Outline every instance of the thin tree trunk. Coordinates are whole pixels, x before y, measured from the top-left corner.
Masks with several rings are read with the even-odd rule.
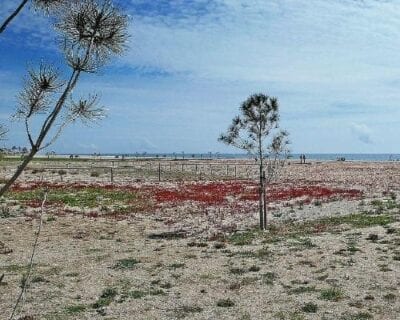
[[[21,174],[37,152],[38,151],[34,148],[32,148],[30,153],[29,154],[23,161],[21,165],[19,166],[14,174],[0,190],[0,197],[4,195],[8,190],[12,184],[16,181]]]
[[[4,31],[8,25],[20,12],[26,4],[27,4],[28,0],[23,0],[20,4],[15,10],[4,22],[1,26],[0,29],[0,33],[4,32]]]
[[[264,230],[268,229],[267,228],[267,207],[266,190],[266,186],[267,188],[266,182],[266,178],[265,171],[263,171],[263,202],[264,208],[263,206],[264,212],[263,222],[264,224]]]
[[[260,224],[260,228],[262,231],[264,227],[263,214],[263,186],[262,169],[263,169],[262,162],[260,162],[259,183],[259,210]],[[260,161],[262,161],[261,158]]]

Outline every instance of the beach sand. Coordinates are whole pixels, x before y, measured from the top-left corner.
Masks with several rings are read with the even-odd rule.
[[[38,223],[40,192],[44,187],[49,188],[49,201],[46,206],[35,266],[20,315],[31,315],[35,319],[384,319],[397,319],[400,309],[399,275],[400,267],[400,204],[397,199],[400,195],[399,163],[321,162],[301,165],[293,161],[283,170],[279,179],[268,188],[270,230],[263,232],[257,231],[257,187],[255,181],[240,179],[237,166],[237,181],[225,172],[233,174],[234,162],[225,160],[214,161],[213,174],[205,172],[211,162],[204,162],[204,172],[201,177],[188,170],[182,173],[181,162],[173,162],[177,169],[158,183],[157,171],[158,161],[140,163],[134,170],[121,162],[111,164],[110,160],[103,163],[75,162],[34,162],[1,204],[0,233],[0,273],[5,275],[0,287],[0,309],[7,317],[20,290],[21,279],[26,269]],[[1,170],[3,177],[9,176],[16,163],[9,163]],[[110,182],[110,167],[114,167],[114,183]],[[241,161],[241,170],[251,163]],[[247,171],[255,179],[254,167]],[[60,168],[67,168],[65,174],[59,174]]]

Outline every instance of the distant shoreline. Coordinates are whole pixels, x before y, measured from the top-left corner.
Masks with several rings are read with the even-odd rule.
[[[82,158],[121,159],[123,155],[125,159],[151,159],[160,160],[165,159],[188,160],[243,160],[250,160],[254,158],[246,154],[205,154],[207,153],[199,154],[186,154],[158,153],[150,154],[78,154],[78,157]],[[334,153],[330,154],[309,154],[305,153],[306,160],[313,161],[337,161],[343,158],[345,161],[378,162],[395,162],[400,161],[400,154],[338,154]],[[292,154],[290,159],[295,161],[299,159],[300,154]],[[69,158],[71,154],[60,154],[59,157],[65,157]]]
[[[203,161],[201,160],[226,161],[239,160],[243,161],[255,159],[247,154],[173,154],[169,153],[149,154],[95,154],[53,154],[47,155],[41,154],[34,157],[37,159],[43,159],[47,158],[52,159],[79,160],[77,159],[88,160],[141,160],[147,160],[160,161],[164,160],[189,161]],[[306,161],[311,162],[329,162],[333,161],[362,162],[400,162],[400,154],[306,154]],[[290,160],[295,164],[299,159],[301,154],[292,154]],[[23,154],[7,154],[6,157],[18,158]]]

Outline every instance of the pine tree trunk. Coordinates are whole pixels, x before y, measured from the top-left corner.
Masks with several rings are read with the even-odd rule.
[[[263,206],[264,204],[263,210],[264,208],[263,216],[264,230],[268,229],[267,228],[267,207],[266,190],[267,187],[266,182],[266,178],[265,171],[263,171]]]
[[[16,17],[26,4],[27,4],[28,0],[23,0],[21,3],[15,10],[5,21],[1,26],[0,29],[0,33],[4,32],[4,31],[10,22]]]
[[[19,166],[14,174],[0,190],[0,197],[4,195],[8,190],[10,187],[18,178],[37,152],[37,150],[36,149],[32,149],[28,155],[23,161],[21,165]]]
[[[263,180],[262,173],[263,169],[262,160],[260,159],[259,178],[259,209],[260,225],[260,229],[262,230],[264,229],[264,225],[263,202]]]

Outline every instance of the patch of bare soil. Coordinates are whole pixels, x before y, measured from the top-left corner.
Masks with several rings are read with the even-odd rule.
[[[69,192],[56,195],[69,204],[51,203],[46,212],[33,272],[19,317],[27,319],[302,319],[397,319],[400,311],[399,273],[400,269],[400,205],[397,200],[400,180],[388,179],[396,176],[397,164],[328,163],[302,166],[292,164],[281,182],[284,188],[274,185],[277,190],[296,190],[302,196],[271,200],[269,213],[270,229],[265,232],[257,232],[257,202],[240,196],[250,196],[251,186],[221,197],[215,183],[214,194],[201,194],[207,203],[200,201],[194,189],[203,187],[204,183],[194,184],[186,195],[181,182],[157,184],[138,183],[130,187],[147,192],[156,190],[150,206],[130,214],[124,211],[124,218],[100,213],[129,208],[135,200],[125,193],[123,184],[118,194],[95,189],[91,194],[77,194],[85,199],[85,206],[69,207],[77,201]],[[27,198],[18,198],[20,192],[33,192],[29,185],[32,181],[24,184],[29,189],[16,191],[14,199],[9,198],[0,205],[0,278],[0,308],[2,317],[7,318],[16,300],[27,265],[38,224],[38,208],[29,205]],[[357,190],[363,193],[355,198],[336,193],[331,197],[320,197],[316,195],[330,190]],[[316,193],[306,199],[299,186]],[[84,212],[98,212],[96,217]],[[161,197],[172,200],[163,202]]]

